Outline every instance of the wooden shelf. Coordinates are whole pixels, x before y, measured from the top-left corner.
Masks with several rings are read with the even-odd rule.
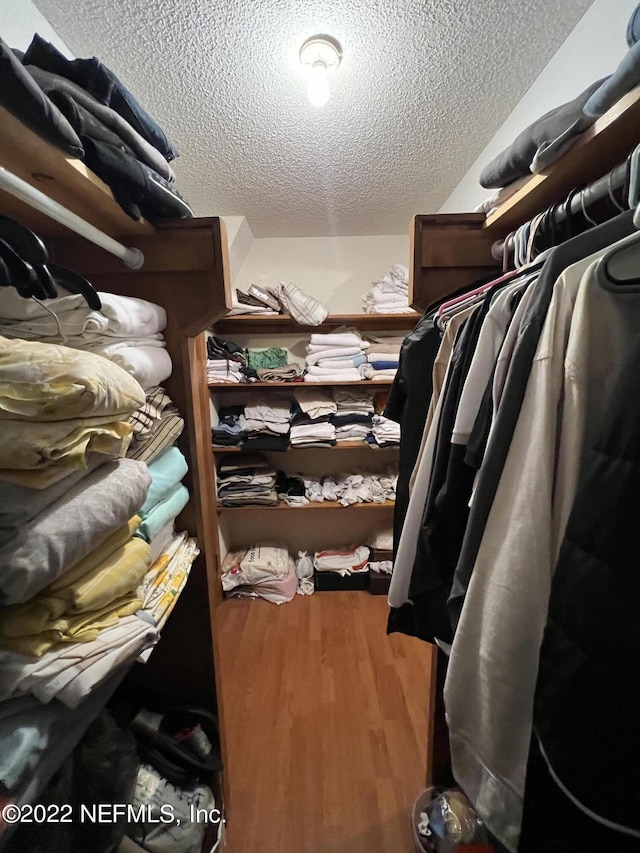
[[[583,186],[603,176],[626,158],[640,141],[640,85],[626,95],[579,137],[572,147],[558,160],[541,173],[533,176],[510,198],[501,205],[494,214],[487,218],[485,228],[497,237],[504,235],[553,204],[565,199],[571,189]]]
[[[377,451],[380,450],[397,450],[400,445],[395,445],[383,448],[371,445],[364,441],[348,440],[329,447],[302,447],[293,445],[289,445],[286,452],[294,450],[322,450],[341,451],[348,450],[369,449]],[[214,454],[234,452],[255,452],[250,449],[236,446],[222,447],[213,446],[213,450]]]
[[[5,108],[0,107],[0,164],[10,171],[101,230],[113,236],[153,234],[155,230],[148,222],[132,220],[115,200],[108,186],[86,167],[84,163],[37,135]],[[41,234],[70,234],[68,229],[5,192],[0,190],[0,204],[3,214],[13,217]]]
[[[356,327],[361,331],[390,331],[396,329],[413,329],[421,315],[417,312],[413,314],[396,314],[378,315],[365,313],[329,315],[322,324],[315,326],[300,324],[288,315],[241,315],[222,318],[215,326],[215,332],[223,334],[263,334],[267,335],[277,333],[302,332],[306,334],[330,332],[343,325]]]
[[[395,507],[395,501],[386,501],[382,503],[358,503],[345,507],[340,502],[324,501],[320,503],[311,502],[301,507],[289,506],[285,503],[280,503],[276,506],[250,505],[234,507],[226,507],[218,505],[218,514],[230,512],[263,511],[297,511],[324,510],[344,510],[387,509]]]
[[[270,387],[283,389],[304,387],[306,388],[321,387],[344,386],[370,387],[383,386],[389,386],[393,383],[393,379],[389,378],[375,380],[349,381],[340,381],[321,383],[289,382],[281,382],[267,381],[251,383],[212,383],[208,385],[209,389],[218,391],[223,390],[236,390],[240,389],[244,390],[266,388]]]

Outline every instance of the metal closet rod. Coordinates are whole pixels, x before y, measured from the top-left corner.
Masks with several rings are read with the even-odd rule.
[[[122,259],[127,266],[133,269],[139,269],[144,264],[144,254],[137,248],[124,246],[51,198],[5,168],[0,165],[0,188],[89,240],[110,253]]]

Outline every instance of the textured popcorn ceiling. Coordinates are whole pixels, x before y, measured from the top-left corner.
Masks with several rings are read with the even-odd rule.
[[[255,236],[405,234],[412,214],[437,211],[487,142],[588,7],[589,0],[277,0],[35,0],[37,5],[76,56],[96,55],[113,68],[169,133],[183,154],[176,163],[178,186],[198,215],[246,215]],[[332,82],[333,96],[326,107],[317,111],[306,102],[305,81],[297,58],[300,44],[310,35],[327,32],[343,45],[343,62]]]

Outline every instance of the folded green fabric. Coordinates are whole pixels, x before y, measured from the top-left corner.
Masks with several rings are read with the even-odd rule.
[[[185,486],[178,484],[159,502],[149,511],[139,528],[136,535],[150,542],[162,528],[183,510],[189,499],[189,492]]]
[[[160,501],[179,484],[188,471],[188,465],[186,459],[177,446],[170,446],[148,465],[151,483],[146,500],[139,513],[144,519],[154,507]]]
[[[277,347],[271,347],[265,350],[248,350],[248,366],[255,370],[269,368],[275,368],[283,366],[288,363],[288,354],[283,348]]]

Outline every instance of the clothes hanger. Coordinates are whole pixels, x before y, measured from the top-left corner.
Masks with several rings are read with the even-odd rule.
[[[0,237],[12,246],[18,255],[33,266],[42,266],[47,264],[49,260],[48,252],[44,243],[34,232],[9,217],[0,215]]]
[[[47,268],[53,277],[56,285],[60,286],[69,292],[82,295],[90,308],[93,310],[101,310],[102,304],[99,295],[89,281],[79,274],[73,271],[55,264],[48,264]]]
[[[34,295],[40,298],[47,298],[46,294],[36,275],[33,267],[19,256],[11,245],[4,240],[0,238],[0,255],[6,266],[9,282],[17,291],[21,296],[28,298]]]

